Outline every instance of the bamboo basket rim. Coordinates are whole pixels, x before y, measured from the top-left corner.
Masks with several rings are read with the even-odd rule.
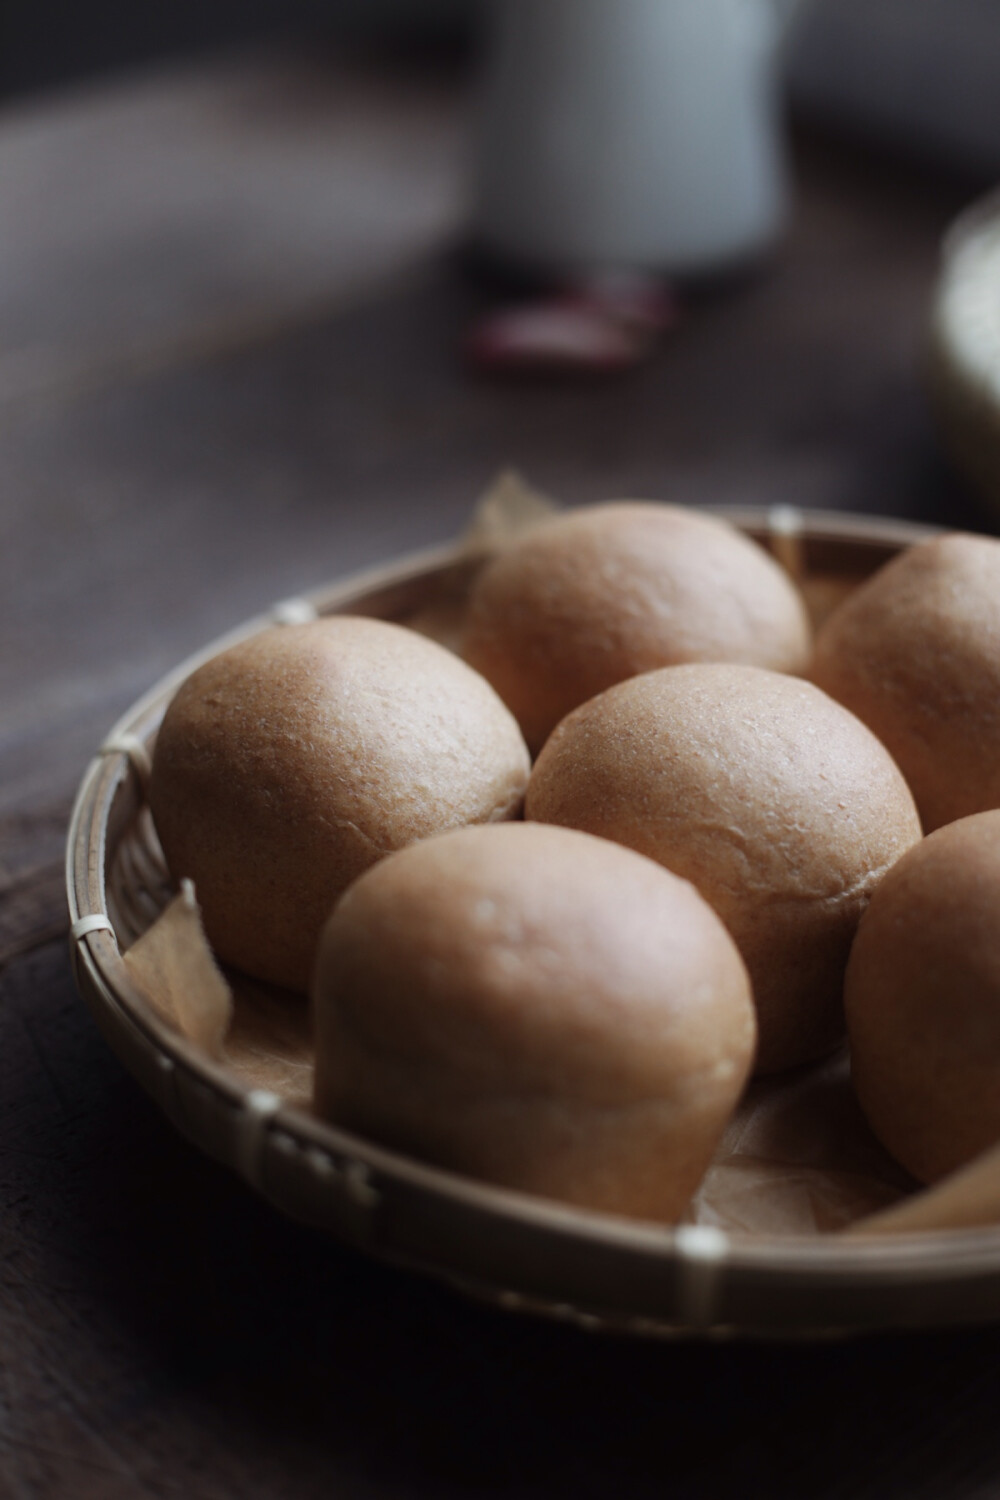
[[[519,1293],[515,1282],[465,1280],[461,1244],[430,1262],[384,1234],[374,1246],[363,1232],[342,1235],[379,1255],[436,1275],[504,1306],[568,1317],[584,1325],[653,1333],[833,1334],[917,1324],[921,1318],[876,1315],[842,1320],[822,1307],[823,1294],[837,1287],[916,1288],[997,1278],[997,1307],[990,1315],[1000,1318],[1000,1226],[927,1231],[869,1240],[733,1234],[700,1226],[663,1226],[575,1208],[467,1179],[374,1144],[270,1096],[261,1100],[230,1070],[211,1060],[158,1018],[129,980],[108,906],[107,865],[111,818],[123,797],[141,805],[141,774],[127,749],[133,738],[144,742],[155,729],[168,698],[197,665],[226,647],[296,612],[333,613],[358,604],[377,614],[372,604],[436,575],[461,577],[482,559],[459,543],[440,546],[358,573],[253,617],[186,658],[142,695],[112,727],[104,746],[84,771],[72,812],[66,845],[66,877],[74,977],[98,1020],[118,1034],[111,1044],[137,1077],[142,1057],[166,1092],[139,1077],[169,1118],[178,1089],[207,1090],[219,1109],[234,1112],[233,1141],[221,1145],[208,1131],[179,1127],[289,1213],[273,1166],[267,1181],[261,1165],[270,1145],[299,1154],[320,1173],[325,1159],[365,1219],[364,1207],[399,1188],[419,1198],[514,1233],[536,1231],[559,1247],[599,1249],[623,1272],[643,1262],[674,1270],[679,1290],[670,1316],[645,1314],[641,1306],[600,1314],[601,1287],[574,1302]],[[832,512],[797,512],[796,535],[805,543],[866,544],[887,554],[941,530],[910,522]],[[816,1323],[721,1325],[715,1315],[728,1281],[749,1276],[779,1300],[799,1283],[817,1290]],[[714,507],[753,536],[776,535],[773,510],[759,507]],[[945,1322],[976,1321],[981,1315],[971,1306]]]

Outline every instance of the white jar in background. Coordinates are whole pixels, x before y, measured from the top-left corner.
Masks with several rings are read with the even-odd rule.
[[[540,270],[625,266],[684,274],[722,269],[762,252],[782,230],[788,207],[788,184],[781,128],[778,67],[782,32],[796,0],[495,0],[481,88],[474,155],[473,233],[490,253]]]

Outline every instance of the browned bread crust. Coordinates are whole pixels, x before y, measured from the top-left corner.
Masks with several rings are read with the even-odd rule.
[[[1000,540],[954,533],[922,543],[897,556],[839,607],[818,634],[810,677],[867,723],[890,750],[911,786],[926,832],[960,817],[1000,806]]]
[[[753,667],[716,664],[678,666],[632,678],[579,708],[556,729],[535,765],[525,803],[528,818],[583,829],[637,849],[693,883],[722,918],[739,947],[753,982],[760,1032],[758,1069],[770,1072],[828,1052],[844,1031],[841,997],[844,970],[857,922],[881,876],[921,834],[913,799],[890,755],[861,722],[807,681]]]
[[[481,574],[471,596],[463,646],[465,658],[492,682],[517,718],[533,751],[537,751],[557,722],[578,705],[622,679],[657,667],[688,661],[738,661],[790,672],[805,669],[811,635],[802,599],[785,574],[765,551],[727,522],[677,506],[636,502],[617,502],[571,512],[537,526],[497,558]]]
[[[316,1104],[322,1114],[389,1146],[490,1182],[612,1212],[671,1221],[681,1214],[701,1177],[742,1088],[752,1060],[755,1024],[746,971],[723,926],[691,886],[630,851],[571,830],[515,823],[445,834],[395,854],[368,872],[346,893],[322,935],[314,988],[317,1040]]]
[[[183,684],[168,708],[156,742],[149,801],[171,873],[194,880],[210,943],[221,958],[255,976],[294,988],[307,987],[318,933],[335,899],[363,870],[387,853],[442,829],[512,817],[519,812],[530,763],[517,724],[484,679],[446,649],[404,628],[372,618],[333,617],[308,624],[275,628],[241,643],[203,665]]]
[[[881,884],[860,926],[847,971],[845,998],[855,1090],[872,1127],[890,1152],[919,1179],[929,1182],[945,1175],[1000,1140],[1000,904],[1000,811],[988,811],[941,827],[904,856]]]

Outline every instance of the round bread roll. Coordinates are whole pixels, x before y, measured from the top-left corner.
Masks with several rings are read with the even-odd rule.
[[[573,831],[519,823],[447,833],[393,855],[368,872],[345,894],[322,934],[313,989],[317,1033],[316,1106],[322,1114],[383,1144],[492,1183],[614,1213],[671,1221],[681,1214],[704,1172],[751,1066],[756,1027],[746,971],[723,926],[691,886],[627,850]]]
[[[486,682],[452,653],[405,628],[374,619],[333,616],[313,623],[273,628],[238,644],[195,670],[168,706],[155,746],[148,802],[172,875],[193,879],[209,940],[219,957],[254,976],[288,987],[306,989],[319,933],[334,900],[359,874],[388,852],[443,829],[518,815],[530,766],[527,751],[515,721]]]
[[[844,990],[854,1086],[863,1109],[877,1136],[902,1165],[923,1182],[934,1182],[1000,1139],[1000,810],[964,818],[938,830],[905,854],[880,886],[861,922],[848,967]]]
[[[810,646],[810,630],[804,604],[786,575],[763,549],[725,521],[674,505],[618,502],[560,515],[533,528],[483,569],[471,592],[462,653],[495,687],[516,716],[533,753],[571,709],[621,680],[658,667],[689,661],[739,661],[791,672],[805,668]]]
[[[927,832],[957,818],[1000,805],[1000,553],[1000,541],[956,533],[924,542],[896,556],[833,613],[818,635],[809,677],[868,724],[893,754],[912,790]]]
[[[735,940],[751,975],[759,1023],[758,1071],[774,1071],[824,1055],[843,1035],[842,982],[854,930],[874,887],[900,854],[921,836],[913,799],[889,754],[860,722],[810,683],[754,667],[707,663],[662,669],[620,684],[572,713],[551,736],[532,773],[526,800],[527,818],[574,827],[626,844],[693,883],[722,919]]]

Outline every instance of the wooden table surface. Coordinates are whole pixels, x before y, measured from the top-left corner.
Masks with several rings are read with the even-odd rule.
[[[0,1496],[378,1497],[417,1496],[986,1496],[1000,1487],[1000,1332],[990,1328],[795,1345],[629,1342],[501,1315],[364,1260],[272,1214],[248,1189],[176,1136],[107,1051],[71,983],[60,859],[71,796],[88,757],[120,710],[185,653],[268,604],[342,573],[454,535],[495,470],[511,464],[567,504],[621,495],[862,510],[995,530],[941,455],[920,391],[919,358],[940,233],[970,189],[813,141],[800,144],[798,215],[788,242],[762,273],[695,299],[656,359],[626,377],[587,383],[491,383],[464,375],[455,349],[483,294],[461,258],[463,95],[451,79],[326,60],[251,57],[81,94],[0,114],[0,609]]]

